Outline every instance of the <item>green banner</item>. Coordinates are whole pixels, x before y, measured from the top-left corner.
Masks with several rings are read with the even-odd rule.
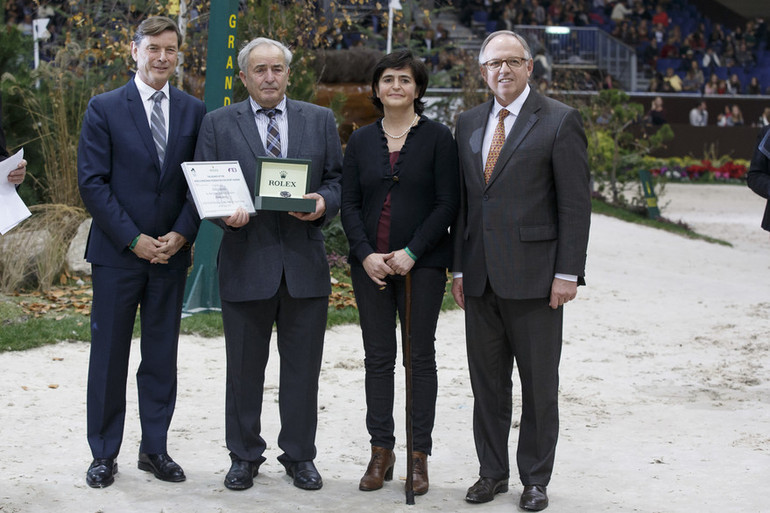
[[[204,99],[208,112],[232,103],[233,87],[236,74],[236,36],[238,0],[219,0],[211,2],[207,51]],[[186,285],[183,312],[187,314],[203,311],[221,309],[216,268],[216,259],[222,235],[221,229],[205,219],[201,224],[194,248],[194,264]]]

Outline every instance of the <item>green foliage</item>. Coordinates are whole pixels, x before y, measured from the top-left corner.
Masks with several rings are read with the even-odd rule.
[[[38,180],[40,193],[46,202],[77,207],[83,207],[77,187],[77,144],[83,112],[95,88],[94,84],[88,84],[88,74],[84,77],[68,66],[66,62],[72,55],[69,48],[59,51],[56,64],[44,62],[28,76],[20,75],[19,79],[9,74],[4,77],[5,90],[24,109],[36,137],[31,141],[41,153],[41,161],[28,160],[35,168],[34,175]],[[36,89],[30,82],[36,82],[40,85]],[[28,94],[31,87],[35,90],[35,94]]]
[[[11,301],[4,296],[0,295],[0,325],[5,325],[22,317],[23,311],[21,307],[12,301]]]
[[[312,63],[314,55],[310,49],[325,45],[327,35],[332,31],[322,23],[326,20],[322,16],[317,3],[309,0],[299,0],[292,2],[275,2],[268,0],[247,0],[239,18],[237,27],[239,47],[256,37],[267,37],[281,42],[290,48],[293,54],[289,87],[286,94],[293,99],[311,102],[315,99],[316,76]],[[235,96],[236,102],[245,99],[248,93],[240,81],[236,81]]]
[[[184,317],[181,321],[180,333],[186,335],[197,335],[203,337],[216,337],[223,336],[223,326],[221,312],[201,312],[188,317]]]
[[[609,196],[609,201],[616,205],[638,207],[644,205],[644,197],[638,178],[638,173],[644,156],[674,137],[670,125],[664,125],[656,131],[648,133],[642,121],[643,105],[630,102],[627,94],[619,90],[604,90],[593,96],[580,108],[587,134],[589,165],[595,185],[595,190],[603,196]]]
[[[14,26],[5,26],[3,30],[0,30],[0,69],[5,73],[16,73],[22,70],[28,69],[33,59],[33,42],[31,38],[24,36],[18,28]]]
[[[338,215],[322,228],[324,235],[327,254],[335,254],[343,256],[347,256],[349,249],[348,241],[342,226],[341,217]]]
[[[345,106],[347,102],[347,97],[342,93],[337,92],[332,97],[329,106],[330,110],[334,113],[336,123],[338,127],[345,121],[344,115],[342,113]]]
[[[4,322],[0,334],[0,352],[24,350],[62,341],[79,341],[90,340],[90,328],[88,318],[78,315],[69,315],[58,319],[43,318],[18,319],[11,322]]]

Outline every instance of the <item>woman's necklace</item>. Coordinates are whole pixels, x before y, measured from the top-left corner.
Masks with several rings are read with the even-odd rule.
[[[381,126],[384,133],[389,137],[393,139],[399,139],[405,136],[415,124],[419,119],[419,115],[415,113],[415,116],[413,120],[407,128],[399,135],[392,135],[385,129],[384,124],[384,117],[381,121]]]

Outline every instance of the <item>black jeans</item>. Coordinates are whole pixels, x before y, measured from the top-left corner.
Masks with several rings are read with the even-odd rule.
[[[365,353],[365,381],[367,412],[366,422],[372,445],[392,449],[395,443],[393,414],[394,394],[394,374],[397,354],[396,313],[401,322],[402,338],[405,318],[405,276],[394,276],[387,278],[387,286],[383,289],[369,278],[362,266],[352,266],[351,275],[359,312]],[[435,332],[447,278],[445,269],[428,267],[412,269],[411,324],[413,450],[431,454],[437,390],[437,372],[435,358]]]

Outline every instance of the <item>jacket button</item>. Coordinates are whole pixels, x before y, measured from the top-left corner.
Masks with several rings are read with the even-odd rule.
[[[399,182],[399,177],[397,176],[393,176],[392,179],[395,182]]]
[[[490,198],[489,197],[486,193],[483,197],[483,200],[486,201]]]

